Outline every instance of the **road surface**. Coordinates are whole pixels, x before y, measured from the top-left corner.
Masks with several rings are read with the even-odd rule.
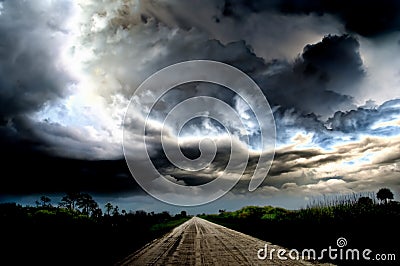
[[[161,238],[155,240],[122,261],[117,265],[222,265],[323,265],[318,264],[314,261],[294,260],[279,260],[276,253],[271,261],[268,257],[264,260],[259,259],[257,255],[258,250],[265,247],[268,243],[268,253],[273,247],[277,250],[283,247],[277,246],[244,234],[196,217],[192,218]]]

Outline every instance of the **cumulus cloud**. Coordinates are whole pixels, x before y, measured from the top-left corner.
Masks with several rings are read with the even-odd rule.
[[[337,111],[327,122],[329,128],[336,131],[340,131],[346,133],[358,132],[359,133],[366,133],[376,135],[396,135],[399,133],[399,129],[397,125],[397,122],[400,116],[399,108],[400,104],[400,99],[395,99],[386,102],[376,108],[366,108],[360,107],[356,110],[352,110],[347,112]]]
[[[400,146],[398,116],[399,118],[398,100],[392,100],[371,109],[360,108],[347,112],[339,112],[325,122],[320,121],[314,117],[304,116],[293,111],[285,113],[276,111],[278,136],[284,135],[287,142],[280,142],[275,152],[274,161],[267,178],[259,189],[255,193],[260,197],[268,195],[274,198],[281,196],[291,197],[296,196],[300,197],[302,202],[311,195],[316,196],[330,194],[377,191],[380,187],[387,186],[398,192],[398,182],[400,159],[399,154]],[[246,193],[246,181],[241,180],[232,193],[240,194]],[[250,169],[258,162],[250,160]]]
[[[288,190],[296,191],[296,194],[305,196],[309,193],[317,194],[353,192],[374,191],[385,184],[390,187],[398,188],[398,179],[400,158],[398,151],[400,148],[400,140],[398,136],[388,138],[376,137],[366,137],[359,140],[345,144],[335,146],[331,151],[324,150],[320,148],[315,148],[301,149],[288,146],[277,150],[275,159],[268,178],[264,181],[264,185],[268,187],[275,187],[284,193]]]

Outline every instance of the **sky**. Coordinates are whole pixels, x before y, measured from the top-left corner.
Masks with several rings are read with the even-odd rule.
[[[216,212],[220,209],[234,210],[247,205],[271,205],[294,209],[306,206],[311,199],[327,195],[376,191],[384,186],[390,188],[399,200],[400,186],[400,4],[397,0],[368,1],[317,1],[275,0],[271,1],[129,0],[96,1],[92,0],[0,0],[0,137],[3,174],[0,179],[0,202],[13,201],[29,204],[44,194],[53,197],[54,203],[67,191],[83,191],[91,193],[101,204],[111,202],[122,209],[178,212],[183,208],[164,203],[147,194],[132,176],[124,156],[124,128],[133,141],[129,149],[134,169],[142,169],[143,147],[134,142],[141,139],[140,131],[146,125],[146,149],[153,166],[164,178],[177,185],[194,187],[219,179],[236,180],[237,184],[226,194],[215,201],[196,207],[184,207],[191,213]],[[259,95],[247,90],[250,101],[225,86],[204,82],[193,82],[176,86],[161,96],[150,110],[146,104],[158,88],[149,89],[132,98],[140,85],[152,75],[166,67],[189,60],[212,60],[231,65],[249,76],[258,86],[268,103],[268,112],[261,112],[265,106],[258,103]],[[168,144],[178,144],[183,155],[195,160],[200,154],[199,144],[203,138],[214,141],[217,149],[210,164],[203,168],[184,169],[174,164],[163,150],[163,139]],[[273,117],[275,131],[273,160],[258,166],[261,156],[272,152],[261,145],[263,123],[270,124]],[[247,186],[257,166],[265,172],[266,178],[256,190],[250,192]],[[197,110],[201,115],[177,127],[177,116],[169,115],[179,108],[180,115]],[[178,195],[177,191],[155,185],[159,195]],[[241,165],[237,159],[247,154],[244,170],[227,166],[230,159],[235,167]],[[205,142],[204,155],[212,152]],[[138,173],[145,179],[148,173],[144,170]],[[180,73],[173,73],[170,79],[179,78]],[[181,103],[200,96],[200,100]],[[129,121],[124,119],[127,112]]]

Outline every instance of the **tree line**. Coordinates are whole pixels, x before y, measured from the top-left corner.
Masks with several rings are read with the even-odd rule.
[[[155,213],[142,210],[130,211],[121,210],[118,206],[108,202],[101,206],[93,198],[90,194],[82,192],[67,193],[56,200],[45,195],[40,196],[35,204],[23,206],[14,202],[0,203],[0,234],[3,242],[7,244],[0,249],[3,265],[22,265],[26,264],[51,265],[112,265],[135,251],[154,239],[159,237],[190,218],[184,210],[180,214],[172,215],[166,211]],[[66,255],[65,250],[71,250],[71,242],[74,250]]]
[[[57,206],[53,206],[49,197],[44,195],[40,197],[40,199],[35,201],[36,207],[46,208],[50,209],[55,207],[62,208],[68,210],[72,213],[82,214],[90,217],[97,218],[103,216],[103,211],[98,204],[93,198],[90,194],[82,192],[67,192],[61,199]],[[118,205],[114,205],[108,201],[104,206],[105,211],[104,215],[111,216],[117,216],[121,214],[125,215],[127,213],[124,209],[120,211]]]

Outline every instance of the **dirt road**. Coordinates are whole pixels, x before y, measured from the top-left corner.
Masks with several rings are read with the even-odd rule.
[[[315,265],[318,263],[298,260],[279,260],[276,253],[273,260],[267,258],[264,260],[259,259],[257,255],[258,250],[265,247],[268,243],[268,250],[275,248],[277,251],[280,247],[241,233],[196,217],[177,227],[170,233],[161,238],[150,243],[124,260],[118,265]]]

